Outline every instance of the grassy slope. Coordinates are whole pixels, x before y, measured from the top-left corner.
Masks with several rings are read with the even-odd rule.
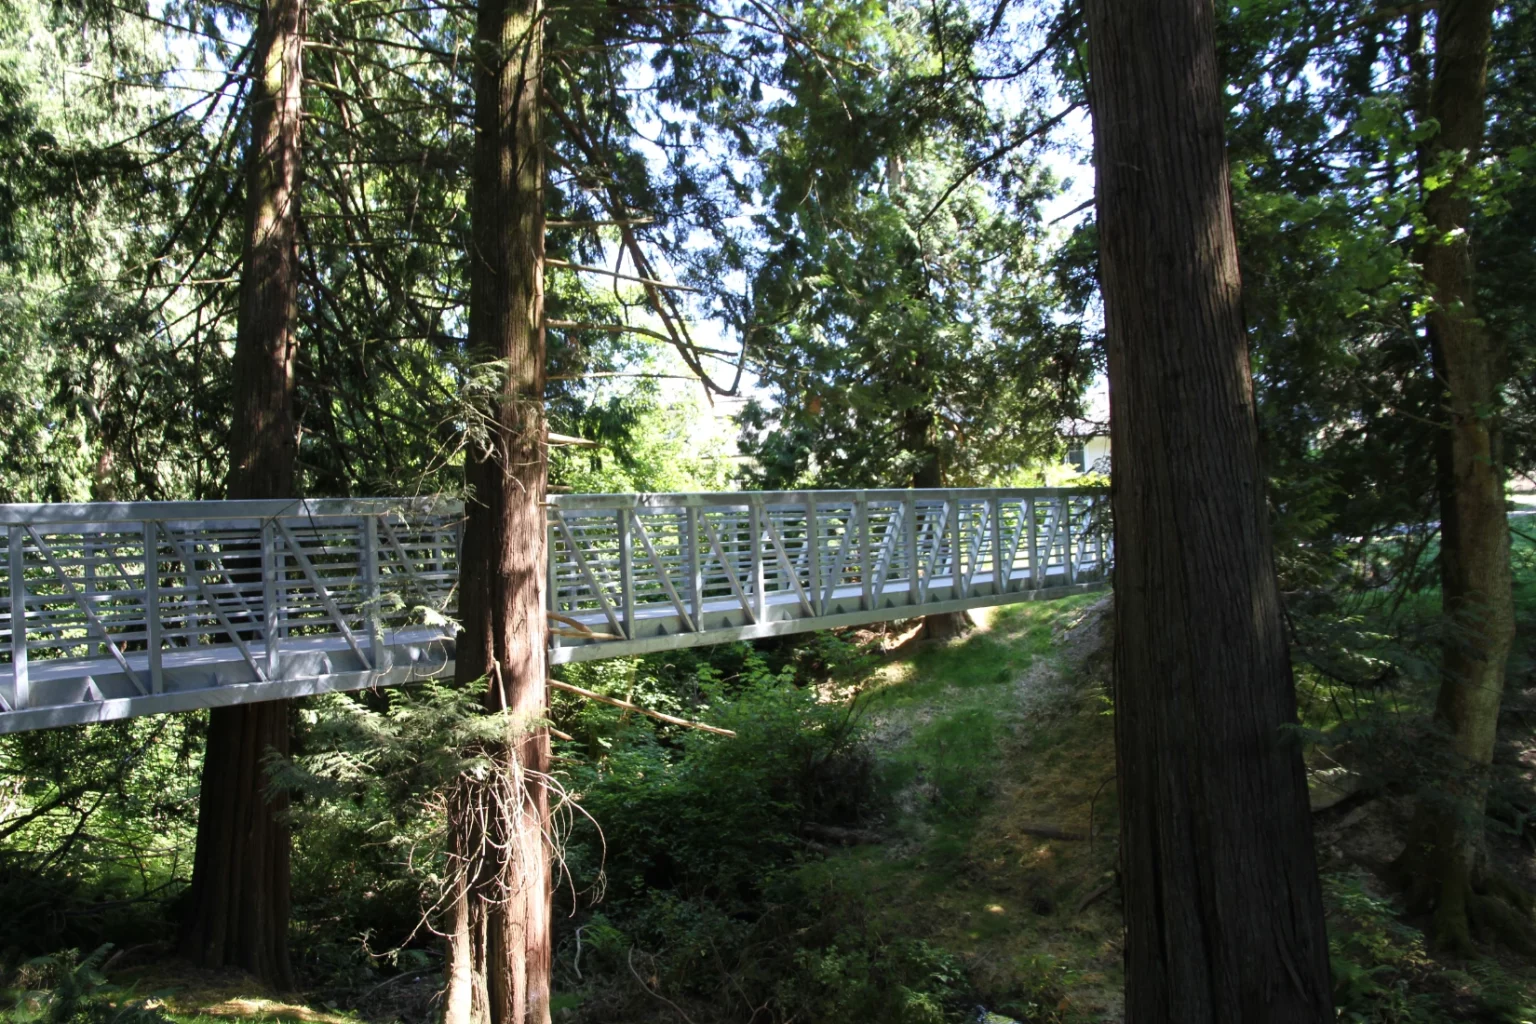
[[[1033,1020],[1092,1019],[1115,1015],[1121,986],[1118,908],[1106,886],[1113,874],[1115,821],[1112,722],[1097,684],[1082,677],[1082,644],[1062,643],[1064,630],[1081,618],[1097,619],[1099,597],[998,609],[968,638],[877,670],[862,689],[870,728],[893,800],[886,842],[852,848],[807,869],[843,891],[858,892],[893,931],[924,938],[959,957],[988,1008]],[[1093,840],[1052,838],[1038,833],[1051,829],[1088,836],[1092,808]],[[1090,621],[1077,634],[1095,631]]]

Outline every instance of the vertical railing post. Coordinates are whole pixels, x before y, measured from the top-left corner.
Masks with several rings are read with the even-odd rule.
[[[144,561],[143,602],[146,624],[146,644],[152,693],[162,693],[164,688],[159,588],[159,540],[157,523],[151,520],[142,523],[142,538]]]
[[[83,595],[82,602],[93,601],[97,593],[97,580],[96,567],[92,549],[93,545],[91,535],[82,530],[80,534],[82,564],[84,581],[82,588]],[[105,643],[88,640],[86,646],[86,657],[104,656],[106,652]]]
[[[1023,507],[1025,513],[1026,537],[1028,548],[1029,589],[1038,589],[1042,586],[1038,546],[1038,503],[1034,497],[1025,497]]]
[[[872,610],[874,606],[873,599],[873,581],[874,561],[870,542],[869,503],[866,497],[861,496],[855,500],[854,506],[859,525],[859,556],[860,576],[862,584],[862,597],[861,610]]]
[[[1096,555],[1101,579],[1109,580],[1109,562],[1111,542],[1112,521],[1106,511],[1110,499],[1100,496],[1095,503],[1096,543]]]
[[[902,504],[903,525],[908,577],[908,605],[915,605],[919,603],[918,541],[918,507],[915,494],[909,491]]]
[[[1090,505],[1090,514],[1093,527],[1093,545],[1095,565],[1101,579],[1106,578],[1104,552],[1104,524],[1101,509],[1103,500],[1095,496]]]
[[[748,534],[751,545],[751,584],[755,606],[755,619],[760,624],[766,622],[768,617],[768,606],[764,551],[768,543],[766,522],[767,511],[761,498],[753,496],[748,498]]]
[[[371,667],[376,674],[386,669],[381,619],[381,586],[380,581],[378,520],[374,514],[368,513],[363,516],[361,542],[363,546],[364,564],[366,624],[369,638]]]
[[[952,578],[951,600],[957,600],[966,596],[963,568],[964,533],[962,521],[963,503],[959,497],[953,497],[949,499],[951,506],[951,540],[952,556],[951,560]]]
[[[546,613],[558,612],[558,567],[557,532],[554,522],[554,517],[559,515],[559,508],[551,505],[546,513]],[[550,647],[555,648],[562,646],[562,639],[560,635],[553,632],[552,625],[547,619],[547,634]]]
[[[994,592],[999,595],[1006,593],[1011,582],[1011,559],[1006,567],[1003,562],[1004,556],[1002,524],[1003,497],[995,494],[990,500],[991,545],[993,554],[992,561],[994,580]]]
[[[632,510],[621,507],[615,510],[619,558],[620,592],[620,613],[626,639],[636,640],[635,621],[635,604],[631,520]]]
[[[30,706],[30,694],[27,643],[25,563],[23,547],[25,532],[23,527],[14,525],[9,528],[8,543],[10,586],[11,641],[12,647],[13,685],[10,704],[16,711]]]
[[[703,613],[703,565],[704,561],[699,542],[700,533],[699,520],[700,510],[695,506],[690,505],[685,509],[687,554],[684,564],[687,574],[690,605],[696,629],[700,631],[704,630]]]
[[[1062,495],[1061,500],[1062,527],[1064,542],[1063,551],[1064,571],[1068,585],[1076,583],[1075,560],[1075,547],[1072,529],[1072,503],[1070,495]]]
[[[806,535],[805,540],[807,555],[808,577],[808,592],[813,609],[813,614],[819,616],[823,613],[823,604],[821,586],[820,532],[815,492],[808,492],[805,499],[806,517]]]
[[[278,530],[274,520],[266,519],[261,522],[261,548],[263,587],[263,608],[267,674],[269,679],[279,679],[280,656],[283,616],[283,597],[281,556],[277,549]]]

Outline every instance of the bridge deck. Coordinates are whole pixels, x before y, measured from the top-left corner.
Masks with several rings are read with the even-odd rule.
[[[0,733],[451,676],[461,508],[445,501],[355,500],[0,506],[4,551],[0,569]],[[1109,565],[1104,492],[1083,490],[756,492],[679,495],[561,495],[550,500],[548,597],[554,662],[589,660],[1057,596],[1102,585]]]

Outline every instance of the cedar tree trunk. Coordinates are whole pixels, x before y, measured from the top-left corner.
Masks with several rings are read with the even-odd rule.
[[[497,367],[502,383],[496,404],[485,411],[483,438],[466,456],[467,509],[461,570],[456,670],[459,683],[484,682],[487,710],[508,713],[505,739],[474,752],[491,770],[463,775],[449,795],[451,883],[448,922],[450,965],[444,1012],[446,1024],[547,1024],[550,1018],[550,862],[546,779],[550,763],[549,734],[542,724],[547,709],[545,590],[546,559],[543,289],[544,230],[541,107],[543,12],[541,0],[480,0],[475,37],[476,130],[471,205],[470,345],[479,362]]]
[[[1116,732],[1126,944],[1128,1024],[1316,1024],[1332,1020],[1328,955],[1300,745],[1286,730],[1296,722],[1293,682],[1267,527],[1223,135],[1224,101],[1216,64],[1211,0],[1087,0],[1102,287],[1106,314],[1114,475]]]
[[[297,208],[300,165],[302,50],[306,16],[305,0],[264,0],[257,15],[250,104],[251,135],[247,160],[247,212],[238,319],[227,497],[234,499],[293,496],[296,441],[293,407],[297,273]],[[179,939],[182,954],[204,967],[239,967],[278,989],[295,987],[287,950],[290,838],[285,822],[287,794],[269,795],[263,761],[271,754],[289,754],[289,704],[284,700],[213,709],[211,713],[200,792],[198,830],[188,913]]]
[[[1429,861],[1435,902],[1434,939],[1442,945],[1462,950],[1470,945],[1469,902],[1482,841],[1487,772],[1492,761],[1507,659],[1515,633],[1508,525],[1497,439],[1497,420],[1501,397],[1500,359],[1495,342],[1477,315],[1472,277],[1468,172],[1478,161],[1484,135],[1486,78],[1494,8],[1493,0],[1448,0],[1439,7],[1429,111],[1440,131],[1429,140],[1427,162],[1432,170],[1448,158],[1456,169],[1442,185],[1427,192],[1423,205],[1430,234],[1422,251],[1425,278],[1433,299],[1428,326],[1438,350],[1435,362],[1448,404],[1449,431],[1441,450],[1441,572],[1443,609],[1449,625],[1436,715],[1451,733],[1453,753],[1461,768],[1449,789],[1461,805],[1437,813]]]

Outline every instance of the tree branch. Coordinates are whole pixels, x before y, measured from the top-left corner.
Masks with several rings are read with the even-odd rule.
[[[696,729],[733,738],[737,736],[734,731],[684,719],[641,707],[628,701],[601,694],[557,680],[551,680],[549,685],[553,688],[592,700],[639,713],[673,725]]]

